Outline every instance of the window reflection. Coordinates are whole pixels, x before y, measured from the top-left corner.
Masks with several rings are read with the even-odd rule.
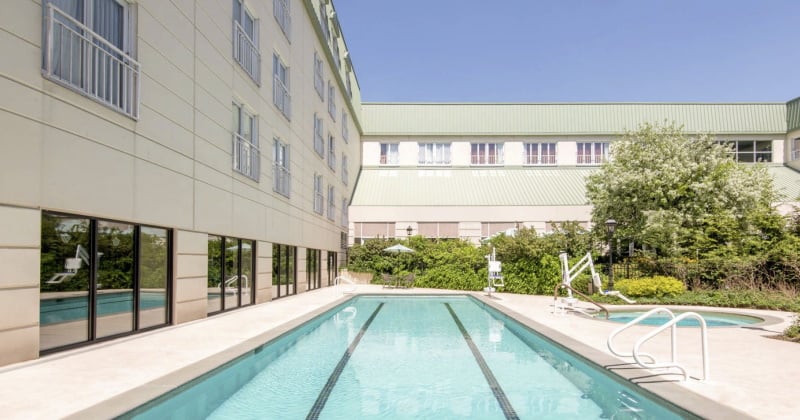
[[[41,246],[40,295],[40,348],[44,350],[89,340],[89,303],[90,261],[89,248],[90,219],[80,218],[42,213]]]
[[[253,251],[255,242],[251,240],[247,240],[209,235],[208,244],[208,277],[207,282],[208,314],[223,311],[254,303],[254,283],[253,279],[254,265]]]
[[[226,238],[224,284],[222,288],[225,298],[224,308],[229,309],[234,308],[239,306],[239,287],[240,283],[239,260],[239,251],[240,241],[237,239]]]
[[[253,253],[254,245],[254,241],[242,240],[241,243],[241,274],[240,278],[241,288],[241,305],[248,305],[254,303],[254,292],[252,288],[254,277],[253,269],[254,265]]]
[[[139,309],[140,313],[139,328],[145,328],[168,323],[167,300],[167,292],[169,271],[169,242],[168,231],[164,229],[141,227],[139,242]]]
[[[221,290],[220,285],[222,277],[222,238],[214,235],[208,235],[208,273],[207,290],[208,308],[207,313],[214,313],[222,310]]]
[[[133,306],[133,269],[134,265],[133,244],[134,225],[103,221],[97,221],[97,294],[95,298],[95,312],[97,317],[96,334],[97,338],[132,331],[134,327]]]

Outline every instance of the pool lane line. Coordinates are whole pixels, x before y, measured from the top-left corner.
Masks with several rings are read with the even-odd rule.
[[[452,308],[449,303],[444,303],[450,313],[468,345],[474,357],[489,385],[505,416],[509,420],[513,419],[518,420],[519,418],[499,383],[497,381],[478,348]]]
[[[385,303],[381,301],[377,307],[361,328],[359,332],[348,347],[337,365],[329,377],[327,381],[306,418],[307,420],[318,419],[339,377],[361,339],[372,322]]]

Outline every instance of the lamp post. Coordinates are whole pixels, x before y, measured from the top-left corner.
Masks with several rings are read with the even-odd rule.
[[[408,237],[410,237],[412,233],[413,230],[411,226],[410,225],[406,228],[407,236]]]
[[[609,219],[605,221],[606,226],[608,235],[609,247],[609,279],[608,286],[609,290],[613,290],[614,288],[613,258],[613,236],[617,223],[615,219]]]

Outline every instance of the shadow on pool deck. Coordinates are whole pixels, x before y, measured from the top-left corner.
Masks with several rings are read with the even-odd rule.
[[[94,418],[118,415],[189,379],[245,352],[349,298],[338,287],[329,287],[183,324],[64,352],[0,368],[0,387],[3,391],[0,408],[4,418]],[[482,301],[505,312],[613,372],[702,416],[711,418],[752,417],[776,419],[796,417],[796,394],[793,378],[800,377],[800,344],[767,338],[790,325],[792,314],[778,311],[736,310],[730,311],[770,318],[776,323],[767,327],[759,326],[709,329],[710,364],[711,380],[704,382],[691,379],[683,383],[674,380],[679,376],[645,370],[610,355],[606,347],[606,338],[621,324],[571,315],[552,314],[553,297],[494,293],[491,300],[481,293],[473,293]],[[678,333],[679,361],[685,363],[689,376],[700,376],[702,372],[699,348],[699,332],[694,328],[679,328]],[[384,289],[377,285],[358,285],[355,293],[402,295],[464,293],[427,289]],[[618,348],[626,348],[651,327],[635,327],[627,334],[619,335]],[[647,351],[664,360],[667,354],[666,340],[658,336]]]

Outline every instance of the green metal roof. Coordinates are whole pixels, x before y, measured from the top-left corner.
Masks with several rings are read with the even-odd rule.
[[[799,97],[787,103],[787,119],[788,131],[800,129],[800,97]]]
[[[571,168],[477,168],[445,168],[439,169],[419,168],[362,168],[351,206],[531,206],[586,205],[585,190],[585,178],[598,169],[569,167]]]
[[[362,169],[350,206],[576,206],[587,205],[585,185],[587,176],[598,170],[598,167],[550,167],[532,168],[526,167],[504,168],[444,168],[440,169],[422,168],[373,168]],[[800,173],[786,166],[771,166],[767,168],[773,176],[775,188],[785,201],[796,201],[800,196]]]
[[[692,133],[731,134],[770,134],[787,132],[787,104],[783,103],[609,103],[495,104],[461,103],[363,103],[362,108],[364,135],[569,135],[618,134],[638,128],[641,123],[650,122],[674,121],[684,126],[685,131]]]

